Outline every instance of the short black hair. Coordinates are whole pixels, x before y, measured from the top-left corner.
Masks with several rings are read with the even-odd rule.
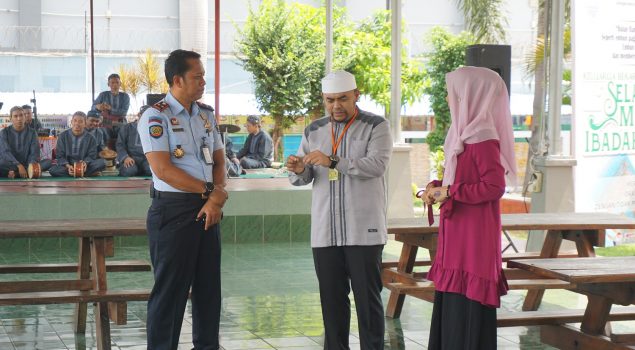
[[[121,80],[120,75],[116,73],[113,73],[109,75],[107,81],[109,82],[110,80],[115,78]]]
[[[166,81],[170,87],[173,85],[173,80],[174,76],[184,76],[186,72],[190,70],[191,68],[187,61],[189,59],[200,59],[201,55],[193,51],[183,50],[179,49],[171,52],[166,60],[164,69]]]
[[[32,108],[30,105],[26,104],[20,107],[24,110],[26,109],[31,110]]]

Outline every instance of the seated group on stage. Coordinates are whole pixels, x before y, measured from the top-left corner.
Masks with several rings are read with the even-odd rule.
[[[58,135],[54,152],[54,159],[42,159],[40,146],[37,133],[33,121],[39,121],[27,118],[26,108],[17,106],[10,109],[10,117],[11,125],[0,131],[0,177],[15,179],[38,178],[47,170],[52,177],[85,177],[102,175],[109,161],[113,161],[113,166],[118,163],[118,175],[123,177],[144,176],[151,176],[150,168],[142,149],[137,129],[137,120],[119,127],[118,134],[116,140],[116,152],[109,148],[111,134],[104,127],[100,127],[103,117],[91,110],[88,115],[81,111],[75,112],[71,120],[71,128]],[[140,113],[149,107],[143,106]]]

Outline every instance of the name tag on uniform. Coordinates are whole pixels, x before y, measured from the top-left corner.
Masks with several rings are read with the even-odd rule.
[[[337,181],[339,176],[339,174],[337,170],[335,169],[329,169],[328,174],[329,181]]]
[[[207,165],[212,165],[214,164],[212,154],[212,152],[209,147],[205,139],[205,137],[202,138],[201,150],[201,154],[204,160]]]
[[[172,131],[175,132],[184,132],[184,128],[173,128]]]

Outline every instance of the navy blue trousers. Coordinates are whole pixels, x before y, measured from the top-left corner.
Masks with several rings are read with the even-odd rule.
[[[155,282],[148,302],[147,323],[148,350],[175,350],[178,346],[182,323],[189,293],[191,287],[193,345],[195,350],[215,350],[219,348],[219,330],[221,299],[221,250],[219,225],[215,225],[205,232],[203,220],[196,222],[196,215],[206,201],[199,199],[178,199],[154,198],[148,212],[147,223],[151,261],[153,266]]]

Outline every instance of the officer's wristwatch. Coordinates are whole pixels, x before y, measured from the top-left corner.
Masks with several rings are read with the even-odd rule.
[[[205,185],[205,191],[202,195],[203,198],[208,198],[210,194],[214,191],[215,187],[213,183],[211,182],[206,182]]]
[[[334,169],[337,165],[339,161],[339,157],[335,155],[330,155],[332,156],[329,156],[330,163],[329,167],[330,169]]]

